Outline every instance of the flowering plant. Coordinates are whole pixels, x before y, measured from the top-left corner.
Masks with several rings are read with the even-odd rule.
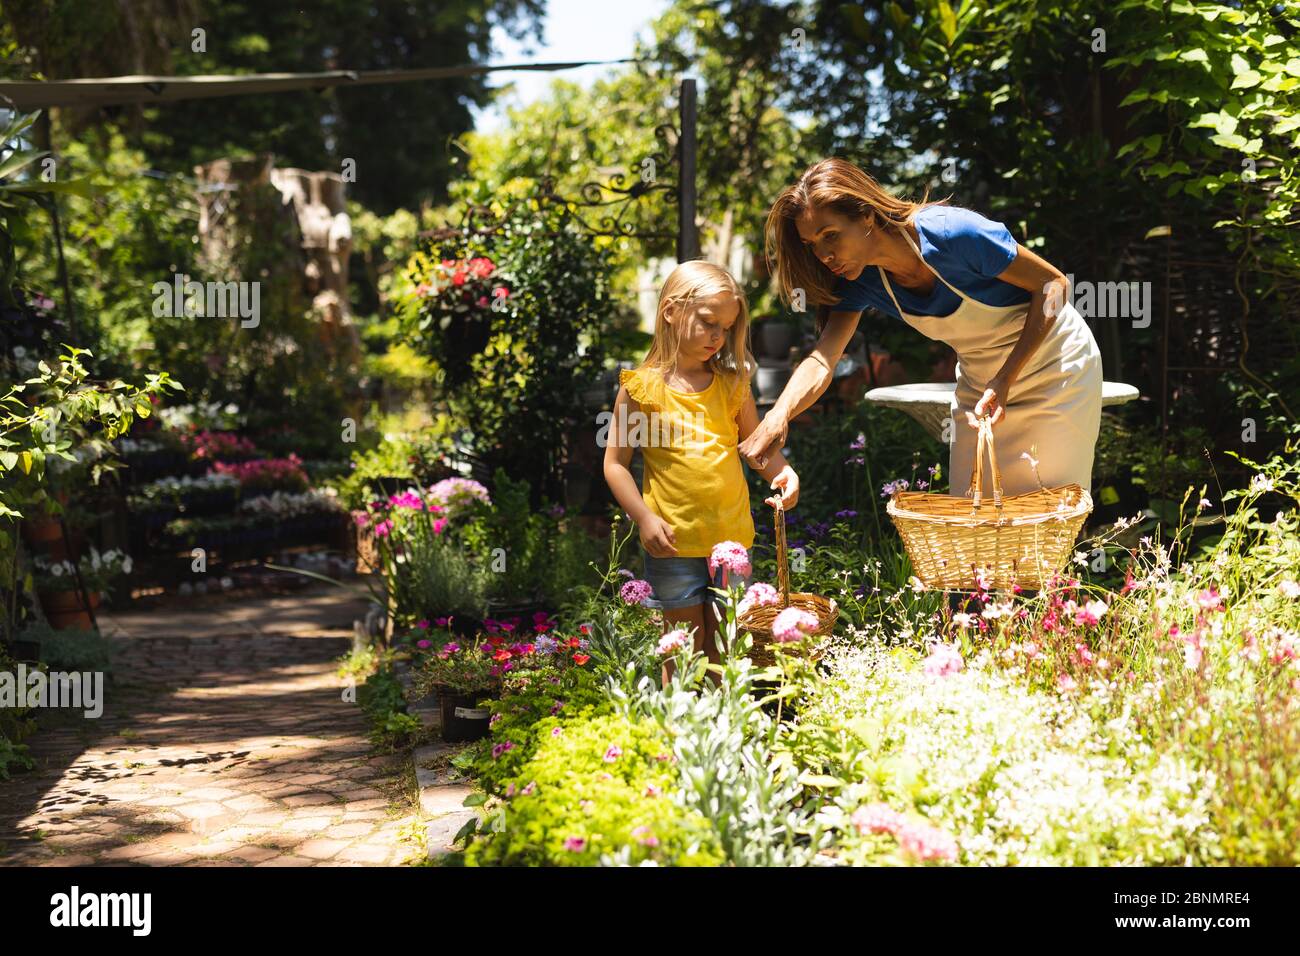
[[[241,461],[256,457],[260,453],[252,441],[234,433],[204,429],[182,434],[180,439],[195,460],[206,460]]]
[[[496,262],[485,256],[436,259],[419,253],[413,260],[410,276],[419,332],[429,333],[428,340],[439,345],[433,358],[440,364],[449,384],[459,384],[467,380],[470,373],[470,359],[486,347],[491,333],[491,312],[504,310],[510,291],[497,274]]]
[[[213,462],[213,473],[220,475],[228,475],[236,478],[244,491],[255,490],[272,490],[305,491],[311,484],[302,466],[302,460],[292,453],[285,459],[260,459],[238,462]]]
[[[92,547],[79,560],[75,568],[71,560],[53,561],[44,557],[34,558],[35,579],[38,586],[51,590],[73,590],[77,587],[76,570],[80,570],[81,579],[87,590],[93,593],[107,591],[111,582],[120,576],[131,573],[133,565],[132,557],[119,549],[112,549],[102,552]]]
[[[464,694],[499,690],[501,672],[497,646],[481,637],[468,644],[453,640],[446,640],[436,651],[426,654],[420,662],[413,681],[413,700],[425,697],[436,688]],[[417,647],[423,641],[432,639],[417,636],[414,641]]]

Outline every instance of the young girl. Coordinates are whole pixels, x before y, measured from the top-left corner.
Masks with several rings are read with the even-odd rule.
[[[694,629],[695,648],[716,663],[721,659],[714,639],[716,618],[705,610],[711,587],[722,587],[722,570],[711,576],[707,561],[715,544],[733,540],[750,549],[755,533],[748,492],[737,447],[759,424],[750,382],[756,364],[749,347],[747,304],[734,279],[724,268],[702,261],[679,263],[663,285],[657,307],[654,340],[640,367],[622,371],[604,462],[604,475],[615,497],[639,529],[647,579],[654,593],[646,605],[663,610],[665,632],[679,628]],[[785,509],[793,508],[799,496],[798,477],[778,450],[759,473],[781,492]],[[642,448],[644,463],[644,498],[629,469],[634,447]]]

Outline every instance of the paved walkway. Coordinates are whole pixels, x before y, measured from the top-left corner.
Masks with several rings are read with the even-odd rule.
[[[40,731],[30,741],[37,768],[0,783],[0,865],[395,865],[417,857],[420,847],[407,841],[421,817],[402,771],[406,758],[372,755],[361,709],[343,699],[344,683],[335,676],[335,660],[350,647],[351,621],[365,609],[344,592],[332,588],[287,596],[238,600],[205,599],[100,620],[102,630],[114,643],[114,675],[103,716],[94,720],[60,715],[60,725]]]

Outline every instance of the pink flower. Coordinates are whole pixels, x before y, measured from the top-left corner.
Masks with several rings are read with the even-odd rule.
[[[387,537],[393,528],[393,522],[390,520],[383,520],[375,524],[373,530],[374,534],[378,537]]]
[[[1087,626],[1095,626],[1108,609],[1107,604],[1102,600],[1086,602],[1082,607],[1076,607],[1074,616],[1075,624]]]
[[[733,541],[723,541],[713,547],[708,563],[710,574],[716,574],[718,568],[742,578],[748,577],[751,572],[751,566],[747,550],[740,543]]]
[[[514,749],[514,745],[511,741],[506,741],[495,745],[492,749],[492,755],[493,759],[497,759],[502,755],[510,750]]]
[[[661,790],[654,784],[649,784],[646,788],[644,796],[654,798],[652,797],[657,797],[661,794]]]
[[[896,833],[900,847],[905,854],[920,862],[940,861],[945,862],[955,862],[957,858],[958,848],[955,840],[948,834],[928,824],[922,823],[905,822]]]
[[[616,745],[611,745],[605,753],[603,758],[605,762],[613,762],[622,756],[622,750]]]
[[[586,843],[586,838],[571,836],[564,840],[564,848],[569,851],[574,852],[581,852],[585,849]]]
[[[1196,593],[1195,602],[1203,611],[1215,612],[1224,610],[1223,599],[1217,588],[1212,586],[1211,588]]]
[[[1075,645],[1075,659],[1081,666],[1086,667],[1092,666],[1095,660],[1095,658],[1091,651],[1085,643],[1080,642]]]
[[[535,781],[531,781],[519,792],[523,795],[531,795],[535,791],[536,787]]]
[[[430,621],[427,619],[422,619],[416,622],[416,627],[423,630],[427,630],[430,626]]]
[[[693,649],[693,643],[690,635],[685,629],[676,629],[664,634],[657,647],[657,655],[664,656],[683,649]]]
[[[1059,692],[1066,693],[1070,693],[1077,689],[1077,682],[1069,675],[1065,673],[1060,673],[1057,678],[1056,685]]]
[[[426,639],[423,639],[416,642],[416,646],[422,649],[426,649],[432,646],[432,642]]]
[[[850,818],[851,824],[857,829],[860,834],[873,833],[894,833],[905,824],[904,816],[883,803],[875,803],[861,807],[854,811]]]
[[[932,677],[946,677],[960,672],[964,667],[964,662],[959,649],[954,644],[936,643],[931,646],[931,652],[924,662],[923,669],[926,675]]]
[[[1273,629],[1266,636],[1271,638],[1272,647],[1270,653],[1270,661],[1275,665],[1281,665],[1287,662],[1300,659],[1300,637],[1290,632],[1283,632],[1278,629]]]
[[[633,579],[624,583],[620,590],[620,597],[628,605],[644,605],[645,601],[651,598],[653,594],[653,590],[649,583],[640,579]]]
[[[643,845],[652,847],[657,846],[659,842],[648,827],[643,825],[635,828],[631,831],[631,836],[636,839]]]
[[[759,582],[749,587],[737,607],[737,614],[742,615],[755,607],[779,604],[780,600],[778,592],[772,585]]]
[[[773,637],[777,642],[786,643],[799,641],[816,630],[818,623],[817,617],[808,611],[795,607],[788,607],[778,614],[772,626]]]

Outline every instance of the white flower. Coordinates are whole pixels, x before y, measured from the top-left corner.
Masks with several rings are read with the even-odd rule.
[[[1079,551],[1074,553],[1072,559],[1075,564],[1082,566],[1086,566],[1088,562],[1088,556],[1083,552]]]
[[[1275,486],[1273,480],[1262,474],[1257,474],[1252,477],[1249,487],[1249,491],[1260,493],[1271,492],[1275,490]]]
[[[1286,597],[1290,599],[1295,599],[1300,598],[1300,584],[1293,580],[1288,579],[1279,583],[1278,588],[1281,593]]]

